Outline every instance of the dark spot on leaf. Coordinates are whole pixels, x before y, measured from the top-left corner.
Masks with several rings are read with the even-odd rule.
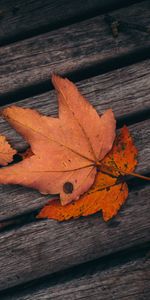
[[[66,194],[71,194],[73,190],[73,184],[71,182],[67,182],[63,185],[63,189]]]

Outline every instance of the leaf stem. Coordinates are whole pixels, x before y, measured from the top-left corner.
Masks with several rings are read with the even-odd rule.
[[[142,175],[132,172],[127,172],[123,171],[116,166],[114,167],[112,166],[110,167],[104,164],[102,164],[99,162],[97,162],[96,165],[99,169],[100,171],[101,169],[100,170],[101,166],[103,169],[103,167],[107,169],[105,170],[109,169],[107,170],[110,171],[114,169],[114,171],[117,171],[121,173],[122,174],[126,175],[130,175],[144,180],[150,180],[150,177],[149,177]],[[109,176],[109,173],[108,174]]]
[[[138,178],[146,180],[150,180],[150,177],[144,176],[137,173],[132,172],[128,173],[123,171],[123,173],[127,175],[131,175]],[[118,170],[119,170],[119,169],[118,168]]]

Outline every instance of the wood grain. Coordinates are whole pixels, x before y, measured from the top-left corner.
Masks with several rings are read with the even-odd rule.
[[[116,58],[126,56],[150,48],[150,35],[132,28],[120,32],[118,38],[114,38],[102,12],[107,10],[129,4],[114,0],[101,1],[95,0],[86,2],[82,0],[71,1],[65,0],[47,1],[29,0],[25,3],[21,0],[2,0],[0,4],[0,43],[17,40],[19,41],[0,48],[0,99],[5,95],[12,95],[16,92],[21,95],[22,89],[30,91],[30,87],[41,86],[49,80],[49,76],[53,71],[64,74],[79,72],[91,67],[114,62]],[[89,217],[61,223],[51,220],[40,220],[0,233],[0,291],[7,289],[74,266],[148,242],[150,221],[149,216],[149,185],[136,186],[129,192],[129,198],[116,217],[108,223],[104,223],[100,213]],[[150,124],[149,119],[138,123],[135,117],[150,110],[149,100],[150,60],[148,60],[81,81],[77,83],[81,91],[100,112],[112,106],[117,119],[131,117],[135,123],[129,128],[133,136],[139,152],[137,172],[142,173],[149,173],[149,150]],[[8,300],[23,299],[99,299],[150,299],[150,290],[148,285],[149,271],[149,262],[146,256],[116,265],[112,262],[110,267],[101,269],[100,265],[88,269],[86,273],[75,277],[73,274],[54,285],[38,285],[36,289],[9,296]],[[39,208],[46,203],[49,196],[42,196],[38,192],[18,186],[7,186],[0,186],[0,220],[7,220],[18,215],[27,213]],[[112,16],[127,22],[149,27],[150,9],[150,1],[144,1],[138,4],[111,12]],[[57,116],[57,103],[53,89],[49,93],[45,93],[20,101],[18,105],[35,108],[47,115]],[[13,145],[20,150],[24,149],[27,145],[9,126],[5,121],[0,120],[0,133],[5,134]],[[114,70],[119,66],[113,66]]]
[[[111,264],[109,261],[109,268],[105,261],[105,267],[103,263],[91,266],[85,269],[80,268],[80,273],[70,271],[67,275],[59,276],[56,281],[52,280],[43,284],[39,283],[36,287],[27,289],[19,292],[14,295],[9,295],[2,298],[5,300],[30,300],[28,299],[37,300],[51,300],[49,299],[56,300],[77,300],[81,299],[92,300],[92,299],[99,300],[108,300],[113,299],[118,300],[122,299],[137,300],[145,300],[150,298],[150,289],[149,285],[150,267],[150,261],[146,255],[139,258],[132,258],[132,260],[121,262],[117,265],[115,264],[117,260],[111,260]]]
[[[149,86],[150,78],[150,60],[145,60],[145,61],[115,70],[111,72],[106,73],[102,75],[96,76],[76,83],[78,87],[81,92],[91,103],[97,110],[100,113],[104,112],[107,108],[112,108],[114,112],[117,119],[140,112],[142,115],[142,111],[148,111],[150,108],[150,103],[149,98],[150,90]],[[19,105],[25,107],[29,107],[35,109],[44,114],[53,116],[57,116],[57,101],[56,96],[53,89],[52,91],[35,96],[31,98],[26,99],[12,104]],[[12,144],[16,148],[21,151],[23,149],[27,146],[21,137],[15,133],[15,131],[11,129],[7,122],[0,118],[0,133],[6,135],[8,139]]]
[[[50,0],[44,0],[41,4],[41,0],[27,0],[26,2],[18,0],[10,1],[12,0],[0,0],[0,43],[8,42],[12,40],[20,39],[29,35],[37,34],[39,31],[50,30],[56,27],[64,26],[65,23],[70,22],[74,22],[78,20],[94,14],[101,14],[105,10],[124,5],[128,5],[130,3],[136,1],[128,1],[127,0],[125,4],[124,1],[112,0],[97,0],[89,1],[85,2],[84,0],[74,0],[70,1],[66,0],[58,0],[54,1]]]
[[[149,239],[149,228],[150,224],[149,211],[149,187],[145,186],[141,190],[131,191],[128,200],[114,220],[109,223],[105,223],[99,214],[85,218],[60,223],[52,220],[39,221],[24,226],[20,228],[5,232],[0,235],[0,268],[1,272],[0,281],[0,290],[32,280],[70,267],[85,262],[101,257],[108,254],[147,242]]]
[[[124,32],[120,32],[117,40],[113,37],[110,29],[103,16],[98,16],[79,23],[75,24],[37,36],[6,46],[0,48],[0,90],[1,96],[17,90],[31,86],[36,85],[49,79],[50,73],[55,71],[56,73],[65,74],[69,72],[79,71],[80,69],[102,63],[109,59],[115,58],[121,55],[129,54],[134,51],[145,48],[150,47],[150,38],[148,34],[137,30],[128,30]],[[114,11],[112,15],[119,19],[129,21],[127,22],[140,24],[144,26],[149,26],[150,10],[150,1],[145,1],[141,3],[133,5],[129,7]]]
[[[77,83],[78,87],[85,97],[89,99],[91,103],[95,106],[99,113],[110,107],[114,110],[116,117],[120,118],[126,115],[130,115],[150,108],[149,101],[150,64],[150,60],[146,60],[146,61],[126,67],[98,76]],[[21,214],[29,212],[38,208],[45,204],[50,196],[43,196],[36,191],[18,186],[0,185],[0,221]],[[130,129],[139,152],[139,164],[136,171],[140,173],[149,172],[149,159],[150,155],[149,150],[149,144],[150,130],[149,121],[146,121],[130,126]],[[19,102],[18,104],[25,107],[37,108],[40,112],[49,115],[56,116],[57,112],[57,103],[54,91],[51,91]],[[14,147],[20,150],[27,146],[21,137],[15,133],[4,120],[0,119],[0,132],[7,136],[7,137]]]

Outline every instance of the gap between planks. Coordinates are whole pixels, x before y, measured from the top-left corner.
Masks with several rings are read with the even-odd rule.
[[[124,250],[131,247],[135,247],[149,241],[149,228],[150,224],[149,213],[149,186],[146,186],[139,190],[130,192],[129,197],[127,201],[119,213],[113,221],[109,223],[105,223],[102,219],[99,213],[89,217],[60,223],[53,220],[44,220],[23,226],[23,227],[0,234],[0,250],[1,254],[0,261],[0,267],[1,271],[0,280],[0,288],[1,290],[25,283],[38,278],[61,271],[68,268],[114,253],[114,252]]]
[[[142,274],[144,273],[142,272],[143,273],[139,272],[142,270],[139,271],[139,267],[138,269],[136,267],[136,273],[138,270],[138,273],[137,277],[138,279],[141,275]],[[86,287],[85,289],[85,296],[89,295],[87,294],[86,293]],[[89,283],[89,282],[87,281],[86,283],[88,287]],[[134,269],[131,269],[132,272],[134,272]],[[143,294],[143,293],[140,294],[142,298]],[[120,269],[118,275],[119,273],[118,277],[120,274]],[[76,291],[76,287],[74,291],[75,293]],[[65,290],[64,292],[64,297],[65,297]],[[125,270],[126,273],[128,270]],[[106,282],[108,282],[108,277],[107,280]],[[134,277],[131,278],[132,281],[132,278],[136,278]],[[68,291],[68,287],[66,287],[67,289]],[[145,263],[144,266],[145,268]],[[132,292],[131,295],[132,297]],[[109,286],[108,288],[110,288]],[[99,299],[98,297],[97,299]],[[115,299],[117,299],[116,297]],[[141,195],[141,197],[142,197],[142,196]],[[14,230],[14,232],[15,232],[15,231]],[[44,251],[44,253],[45,253],[45,252]],[[143,262],[142,261],[142,263],[143,263]],[[33,264],[34,264],[34,263],[33,262]],[[138,266],[139,266],[139,265],[138,264]],[[9,268],[8,267],[8,269],[9,269]],[[123,272],[123,274],[124,274],[124,273]],[[126,276],[125,277],[126,279]],[[9,279],[9,278],[8,277],[8,279]],[[90,277],[90,279],[91,279],[91,278]],[[127,284],[126,285],[127,287]],[[100,291],[101,291],[101,290],[100,289]],[[138,291],[139,291],[139,290],[138,289]],[[77,294],[76,293],[76,295],[77,295]],[[92,295],[93,295],[93,294],[92,293]],[[98,295],[98,294],[97,293],[97,295]],[[138,294],[137,293],[137,295],[138,295]],[[147,295],[147,294],[146,293],[146,295]],[[68,298],[66,298],[66,299],[67,299]],[[80,299],[80,298],[79,297],[79,299]],[[108,299],[109,299],[109,298],[108,297]],[[120,299],[120,298],[119,297],[119,299]],[[138,276],[139,276],[139,277],[138,277]],[[64,298],[64,299],[65,299],[65,298]]]
[[[150,70],[150,60],[146,60],[146,61],[135,64],[112,71],[105,74],[93,77],[76,83],[80,91],[90,102],[97,110],[99,113],[103,113],[107,108],[112,108],[115,114],[115,116],[120,123],[123,121],[127,121],[128,115],[131,123],[132,118],[136,123],[141,117],[143,111],[147,113],[150,109],[149,94]],[[37,109],[41,113],[48,115],[54,116],[58,115],[58,109],[56,95],[54,89],[52,91],[28,98],[19,102],[15,102],[12,104],[35,109]],[[20,136],[16,134],[14,130],[10,130],[10,127],[7,122],[0,118],[0,133],[6,135],[8,139],[17,150],[22,151],[27,145]]]
[[[122,69],[123,67],[127,67],[131,65],[139,63],[148,59],[149,59],[150,47],[146,48],[135,51],[130,52],[129,54],[121,55],[115,58],[109,59],[101,63],[102,62],[90,65],[92,66],[84,66],[83,68],[67,73],[63,74],[63,77],[67,77],[74,82],[77,82],[83,80],[89,79],[93,77],[100,75],[104,76],[103,75],[109,72],[117,70]],[[31,97],[37,96],[48,91],[54,90],[53,89],[53,87],[51,83],[50,78],[52,76],[49,76],[49,79],[43,81],[29,86],[20,88],[15,91],[11,91],[7,93],[4,95],[0,96],[0,106],[12,104],[15,102],[18,102],[26,98]],[[121,82],[121,77],[120,80]]]
[[[148,60],[143,62],[116,70],[103,75],[94,77],[90,79],[82,81],[77,84],[80,90],[85,97],[89,99],[99,112],[103,112],[110,107],[113,109],[116,116],[119,120],[124,117],[124,121],[128,120],[126,116],[138,113],[139,117],[143,108],[146,112],[150,108],[149,103],[149,92],[150,70],[150,60]],[[44,197],[35,191],[16,186],[1,186],[0,202],[1,220],[7,218],[11,218],[16,215],[27,213],[40,207],[47,202],[48,197]],[[139,150],[139,161],[140,163],[136,172],[142,173],[149,172],[148,166],[149,158],[149,121],[147,121],[132,125],[130,128],[137,147]],[[42,113],[56,116],[57,106],[56,98],[53,91],[38,96],[20,101],[19,105],[26,107],[30,107],[38,109]],[[4,120],[0,119],[0,133],[6,135],[7,137],[14,147],[21,151],[26,147],[25,143],[8,125]],[[120,85],[118,78],[119,74],[123,79]]]
[[[1,0],[0,5],[0,45],[4,45],[10,43],[18,41],[37,35],[47,32],[87,19],[115,9],[130,5],[142,1],[134,0],[121,1],[115,0],[97,0],[85,2],[84,0],[72,0],[70,3],[66,0],[61,0],[53,2],[48,0],[41,4],[41,0],[35,1],[27,1],[27,2],[15,0],[13,2],[13,4],[11,0]]]
[[[69,294],[69,299],[83,299],[83,295],[87,299],[93,299],[93,292],[96,291],[96,299],[110,299],[110,295],[115,295],[115,300],[117,296],[120,300],[124,296],[128,297],[137,294],[138,297],[141,293],[144,297],[150,295],[150,289],[148,284],[149,272],[149,263],[150,263],[148,255],[149,245],[145,244],[141,247],[133,248],[110,255],[106,257],[77,266],[63,272],[63,271],[57,274],[49,275],[31,282],[11,288],[1,292],[0,293],[4,300],[26,300],[30,298],[38,300],[43,299],[66,299],[68,300],[68,292]],[[122,288],[123,285],[126,288]]]
[[[47,202],[51,197],[50,195],[48,196],[41,195],[38,191],[23,187],[16,185],[0,185],[0,221],[11,218],[20,214],[25,214],[37,209],[38,209],[42,206],[47,203]],[[149,128],[150,120],[148,120],[133,125],[129,127],[129,129],[134,139],[135,144],[139,151],[138,158],[138,165],[135,172],[142,174],[149,172],[149,163],[150,151],[149,142],[150,132]]]
[[[49,80],[49,73],[54,72],[62,74],[67,74],[71,72],[79,71],[86,66],[86,68],[96,64],[105,62],[110,59],[116,58],[122,55],[130,54],[134,51],[138,51],[142,49],[150,47],[150,39],[148,34],[137,30],[128,30],[124,32],[120,32],[117,40],[114,39],[111,33],[110,29],[103,16],[99,16],[94,18],[56,30],[52,32],[44,34],[16,43],[1,47],[0,54],[1,64],[0,62],[1,82],[0,88],[1,90],[1,97],[12,92],[36,85]],[[131,23],[141,24],[143,26],[148,26],[150,14],[150,5],[149,1],[144,1],[144,2],[133,5],[129,7],[114,11],[112,15],[119,19],[124,19]]]
[[[15,229],[30,223],[30,224],[35,221],[39,221],[41,220],[36,220],[36,217],[40,210],[43,205],[41,202],[41,207],[38,208],[34,210],[34,209],[26,213],[24,213],[24,210],[20,215],[15,214],[15,215],[9,218],[3,219],[5,220],[0,221],[0,233],[2,233],[9,230]],[[131,190],[136,190],[137,192],[137,188],[139,190],[143,188],[143,186],[148,185],[149,183],[148,181],[144,181],[138,178],[133,178],[129,176],[129,179],[126,179],[126,183],[127,183],[129,190],[129,194]],[[145,176],[150,177],[150,173],[146,174],[144,174]],[[46,201],[48,201],[47,199]]]

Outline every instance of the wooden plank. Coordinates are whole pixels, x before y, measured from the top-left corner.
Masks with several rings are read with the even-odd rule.
[[[50,198],[50,196],[45,196],[34,190],[15,185],[16,186],[6,185],[0,185],[0,221],[10,218],[17,215],[27,213],[39,208],[43,206]],[[141,174],[149,172],[150,171],[149,167],[150,163],[150,149],[149,145],[150,133],[150,119],[133,125],[129,127],[134,140],[139,152],[138,159],[138,165],[135,171]]]
[[[9,42],[9,40],[13,40],[35,34],[40,31],[49,30],[63,25],[68,22],[73,22],[80,19],[90,15],[90,16],[97,13],[101,14],[104,10],[106,10],[124,5],[126,5],[136,1],[128,1],[124,4],[122,0],[121,1],[115,0],[95,0],[86,2],[83,0],[74,0],[70,1],[66,0],[58,0],[54,1],[50,0],[44,0],[41,5],[41,0],[29,0],[25,2],[21,0],[14,0],[13,2],[10,0],[1,0],[0,5],[0,43]]]
[[[109,59],[113,59],[121,55],[129,54],[134,51],[149,47],[150,45],[150,40],[149,35],[140,31],[130,30],[120,33],[117,42],[112,35],[110,29],[103,16],[99,16],[94,18],[56,30],[6,46],[0,48],[0,86],[1,96],[25,87],[36,85],[49,79],[50,72],[55,72],[62,74],[70,72],[78,71],[82,68],[102,63]],[[124,19],[131,23],[136,23],[145,26],[149,26],[150,10],[150,1],[144,1],[144,2],[122,9],[114,11],[112,15],[122,20]]]
[[[149,92],[150,70],[150,60],[126,67],[95,77],[79,82],[78,85],[81,91],[91,102],[95,106],[99,112],[102,112],[108,108],[112,107],[117,118],[122,117],[127,114],[129,115],[149,108]],[[48,197],[40,195],[38,192],[18,186],[4,186],[0,185],[0,220],[24,213],[29,212],[40,207],[47,202]],[[137,169],[138,173],[148,172],[149,158],[150,157],[149,152],[149,120],[130,127],[136,145],[139,150],[139,165]],[[36,96],[32,99],[30,98],[19,102],[19,105],[26,107],[30,107],[38,109],[41,113],[50,114],[56,117],[57,105],[56,98],[53,90],[51,92]],[[4,120],[0,119],[0,132],[8,137],[14,147],[18,148],[18,150],[22,150],[26,145],[19,135],[15,134],[15,130],[10,130],[10,128]],[[120,84],[119,78],[122,78]]]
[[[133,114],[150,109],[149,95],[150,91],[149,85],[150,79],[150,60],[145,60],[145,61],[125,67],[97,76],[84,80],[77,82],[77,85],[82,94],[94,105],[99,113],[103,112],[107,109],[111,107],[113,110],[117,119]],[[56,96],[53,89],[52,91],[35,96],[31,98],[26,99],[12,104],[20,105],[20,106],[33,108],[38,110],[42,113],[47,115],[56,116],[57,114],[57,101]],[[6,135],[7,137],[14,147],[21,151],[23,149],[27,146],[23,140],[20,136],[16,134],[14,130],[10,130],[10,128],[6,121],[0,118],[0,133]]]
[[[99,258],[105,255],[134,246],[135,247],[139,244],[145,243],[149,241],[149,228],[150,224],[149,211],[149,187],[145,186],[141,190],[131,191],[128,200],[114,221],[109,223],[105,223],[99,214],[85,218],[60,223],[53,220],[38,221],[1,234],[0,239],[0,290],[24,283],[43,276],[95,259]]]
[[[123,299],[136,300],[140,299],[145,300],[150,298],[150,288],[149,284],[150,270],[150,261],[145,254],[143,257],[137,258],[132,258],[132,260],[122,262],[120,259],[113,260],[110,262],[108,258],[108,263],[103,263],[103,262],[91,265],[85,269],[85,266],[80,268],[78,272],[74,272],[70,271],[66,275],[62,275],[58,278],[54,280],[49,280],[45,283],[41,284],[40,281],[37,286],[36,286],[21,290],[18,292],[7,294],[7,296],[3,296],[3,300],[26,300],[30,299],[35,300],[47,299],[58,300],[72,300],[83,299],[108,300],[113,299],[118,300]],[[116,264],[118,260],[120,260],[120,264]]]

